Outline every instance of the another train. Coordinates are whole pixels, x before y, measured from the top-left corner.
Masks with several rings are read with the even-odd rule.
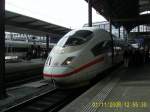
[[[22,59],[26,58],[27,54],[29,51],[31,52],[35,51],[36,55],[35,58],[39,58],[41,53],[44,51],[46,51],[46,43],[39,42],[33,43],[35,42],[22,41],[6,40],[5,43],[5,56],[17,56],[19,58],[24,58]],[[50,49],[53,49],[51,48],[55,45],[54,44],[50,44]]]
[[[115,64],[120,63],[123,59],[123,42],[120,41],[115,39],[116,37],[112,35],[111,37],[110,33],[104,30],[97,28],[87,27],[77,30],[73,30],[68,33],[63,37],[60,40],[50,53],[45,63],[45,66],[43,71],[43,75],[44,79],[48,80],[52,80],[55,84],[59,86],[76,85],[83,84],[86,82],[88,82],[97,75],[101,72],[111,67]]]

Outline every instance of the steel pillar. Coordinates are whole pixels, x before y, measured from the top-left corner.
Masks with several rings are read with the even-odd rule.
[[[120,40],[120,25],[118,29],[118,32],[119,36],[118,34],[119,38]]]
[[[125,28],[123,26],[123,38],[126,39],[125,36]]]
[[[126,43],[128,39],[127,34],[128,33],[126,29],[123,27],[123,38],[125,39]]]
[[[88,0],[88,26],[91,27],[92,27],[92,0]]]
[[[140,32],[140,24],[138,27],[138,32]]]
[[[0,0],[0,99],[2,99],[6,97],[7,95],[6,96],[5,83],[4,85],[5,79],[5,0]]]
[[[49,49],[49,44],[50,38],[49,40],[49,35],[46,35],[46,53],[48,57]]]

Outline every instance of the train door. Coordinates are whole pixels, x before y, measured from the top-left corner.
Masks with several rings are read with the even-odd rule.
[[[105,55],[104,51],[105,52],[103,47],[104,41],[102,41],[98,43],[94,46],[93,47],[91,50],[91,51],[95,58],[102,58],[103,59],[101,63],[98,63],[95,69],[95,71],[103,70],[105,68],[104,64],[105,62],[104,61]]]

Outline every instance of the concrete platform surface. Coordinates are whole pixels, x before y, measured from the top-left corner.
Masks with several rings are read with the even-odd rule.
[[[127,68],[122,67],[118,70],[113,72],[110,77],[108,77],[99,82],[94,86],[75,100],[61,110],[59,111],[62,112],[150,112],[150,65],[146,65],[141,67]]]
[[[38,81],[30,83],[15,87],[7,89],[7,91],[8,97],[2,100],[0,100],[0,112],[2,112],[6,109],[10,107],[15,105],[24,101],[40,94],[44,92],[48,91],[52,89],[54,89],[54,87],[46,82],[47,81],[41,80],[39,81]]]

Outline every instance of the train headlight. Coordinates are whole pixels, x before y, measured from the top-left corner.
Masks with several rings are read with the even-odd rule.
[[[61,64],[63,65],[67,65],[71,64],[73,60],[75,57],[69,57]]]

